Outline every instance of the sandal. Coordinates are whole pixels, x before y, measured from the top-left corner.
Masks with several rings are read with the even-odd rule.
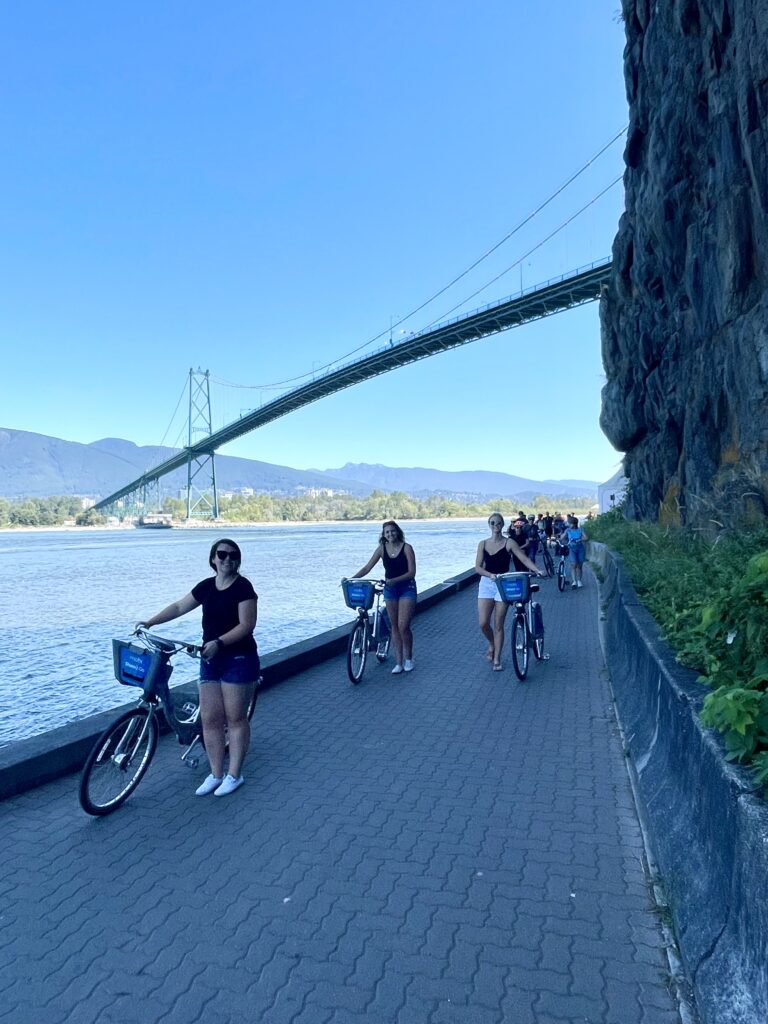
[[[503,670],[503,668],[502,664],[498,662],[494,662],[492,668],[494,672],[498,672]]]

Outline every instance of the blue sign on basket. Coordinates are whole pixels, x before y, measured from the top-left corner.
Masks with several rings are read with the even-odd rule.
[[[151,655],[143,653],[129,647],[120,647],[120,680],[127,685],[143,686],[152,663]]]

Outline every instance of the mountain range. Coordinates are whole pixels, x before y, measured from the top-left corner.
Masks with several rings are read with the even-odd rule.
[[[348,463],[338,469],[300,470],[259,461],[216,454],[216,478],[220,491],[236,491],[243,488],[274,495],[297,495],[313,489],[327,489],[364,497],[374,489],[405,492],[415,497],[437,494],[468,500],[504,497],[526,502],[541,494],[557,498],[595,497],[597,482],[577,480],[555,480],[537,481],[499,472],[473,470],[452,472],[423,468],[396,468],[378,465]],[[74,495],[99,499],[107,496],[174,454],[176,449],[157,446],[138,446],[128,440],[109,438],[84,444],[30,432],[0,428],[0,496],[14,498]],[[185,468],[162,478],[163,493],[176,495],[186,484]]]

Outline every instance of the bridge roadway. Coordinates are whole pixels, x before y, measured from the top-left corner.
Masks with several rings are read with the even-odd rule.
[[[534,320],[598,299],[611,274],[612,264],[609,258],[525,291],[519,295],[491,304],[418,333],[397,344],[388,346],[318,377],[245,415],[189,447],[181,450],[124,487],[96,503],[94,509],[106,508],[135,491],[188,464],[191,459],[211,455],[222,446],[293,411],[336,392],[399,367]]]
[[[347,682],[342,658],[331,660],[264,693],[257,709],[246,786],[227,799],[193,797],[204,766],[192,773],[180,763],[176,740],[164,738],[148,775],[124,807],[108,819],[89,819],[77,806],[75,777],[67,777],[1,803],[0,942],[0,1020],[26,1024],[527,1024],[672,1024],[680,1018],[665,981],[666,963],[657,917],[651,907],[641,838],[598,640],[598,594],[590,573],[583,591],[559,594],[551,581],[542,586],[550,662],[533,666],[527,683],[518,684],[510,665],[492,674],[475,621],[476,589],[469,588],[415,618],[415,672],[396,677],[374,663],[356,689]]]

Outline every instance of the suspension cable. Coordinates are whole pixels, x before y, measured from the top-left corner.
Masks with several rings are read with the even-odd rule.
[[[542,211],[584,172],[627,131],[626,124],[621,130],[545,200],[523,219],[508,233],[452,280],[415,308],[387,328],[347,353],[332,360],[323,366],[296,376],[266,385],[246,385],[224,380],[220,378],[214,378],[217,384],[248,390],[272,390],[311,377],[356,354],[382,338],[393,329],[401,325],[434,301],[468,274],[517,233]],[[496,280],[518,265],[520,261],[516,261],[512,266],[480,289],[482,291]],[[533,252],[552,237],[570,221],[567,222],[531,250]],[[470,300],[471,296],[461,302],[459,306]],[[605,189],[594,201],[602,196],[607,189]],[[585,207],[570,220],[584,211]],[[613,181],[608,189],[617,182]]]

